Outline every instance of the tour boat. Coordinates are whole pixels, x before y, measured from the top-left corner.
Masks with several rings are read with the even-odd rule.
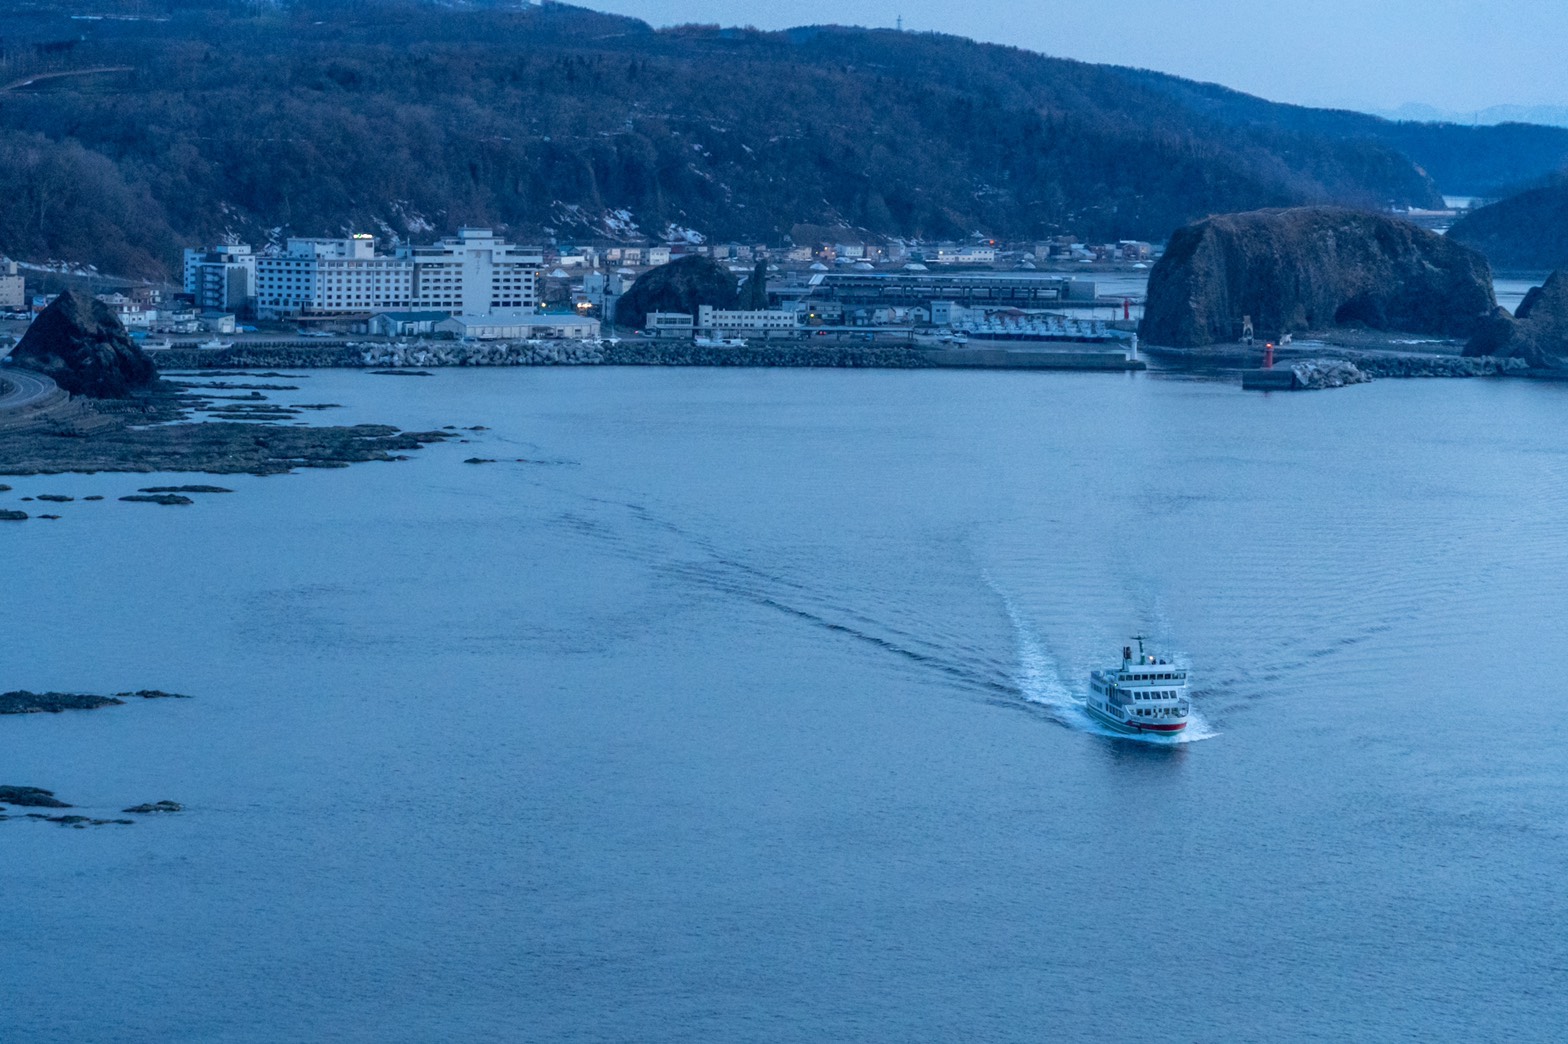
[[[1119,668],[1093,671],[1085,709],[1097,720],[1120,732],[1132,734],[1176,735],[1186,728],[1191,714],[1187,670],[1144,651],[1144,635],[1133,638],[1139,644],[1136,659],[1130,646],[1123,646],[1123,662]]]

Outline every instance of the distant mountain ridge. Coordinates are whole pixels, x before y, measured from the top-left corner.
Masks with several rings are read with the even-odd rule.
[[[1499,105],[1486,107],[1471,111],[1450,110],[1419,103],[1407,103],[1395,109],[1376,112],[1375,115],[1394,121],[1445,123],[1479,126],[1488,126],[1506,123],[1521,123],[1568,128],[1568,105]]]
[[[1397,124],[1358,114],[1291,107],[1160,74],[1074,62],[941,35],[814,26],[773,33],[699,26],[656,31],[643,22],[559,4],[442,6],[405,0],[307,0],[278,6],[186,0],[104,0],[101,19],[85,20],[60,0],[10,5],[0,65],[0,92],[0,252],[150,275],[174,271],[179,246],[232,234],[256,241],[287,234],[339,234],[351,229],[420,237],[466,224],[496,225],[519,238],[690,238],[691,234],[780,242],[800,225],[933,240],[982,234],[1019,240],[1069,232],[1085,237],[1163,240],[1174,228],[1212,213],[1319,203],[1375,208],[1439,205],[1441,193],[1488,195],[1495,182],[1538,178],[1568,164],[1568,129]]]

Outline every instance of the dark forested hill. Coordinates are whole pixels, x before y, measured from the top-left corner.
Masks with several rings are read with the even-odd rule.
[[[222,234],[329,234],[353,228],[417,235],[472,223],[497,224],[519,236],[668,235],[690,227],[712,236],[780,241],[798,224],[859,227],[876,234],[925,237],[1078,235],[1162,239],[1176,226],[1214,212],[1329,201],[1368,207],[1435,204],[1436,190],[1472,187],[1427,176],[1463,159],[1463,135],[1431,128],[1416,161],[1402,126],[1362,116],[1351,122],[1180,81],[929,34],[816,27],[774,33],[694,27],[655,32],[641,22],[554,4],[516,9],[439,6],[405,0],[303,0],[293,3],[104,0],[84,19],[79,4],[0,2],[0,254],[88,261],[124,272],[170,271],[179,246]],[[1555,139],[1525,127],[1521,139],[1480,149],[1500,166],[1547,163]]]
[[[1542,271],[1568,267],[1568,182],[1559,180],[1521,193],[1469,213],[1449,231],[1451,237],[1482,252],[1499,270]]]
[[[1212,84],[1202,84],[1151,71],[1117,70],[1131,82],[1166,95],[1189,111],[1232,127],[1264,126],[1316,137],[1376,142],[1405,156],[1432,177],[1443,193],[1462,196],[1498,196],[1568,167],[1568,128],[1511,123],[1488,126],[1468,126],[1449,123],[1395,122],[1360,113],[1273,103]]]

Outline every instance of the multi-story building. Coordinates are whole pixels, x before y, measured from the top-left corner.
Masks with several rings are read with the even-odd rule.
[[[372,236],[360,234],[347,239],[289,239],[283,252],[257,257],[257,311],[261,318],[402,311],[441,311],[454,314],[485,315],[497,310],[529,309],[538,305],[541,251],[518,247],[498,238],[488,229],[462,229],[458,236],[429,245],[400,247],[393,256],[376,253]]]
[[[537,306],[543,254],[539,249],[518,247],[495,237],[490,229],[464,228],[456,238],[444,239],[432,245],[401,248],[398,256],[413,263],[413,288],[411,306],[419,310],[445,310],[469,316],[483,316],[499,310],[531,309]]]
[[[230,244],[199,250],[187,248],[184,252],[184,291],[193,296],[198,308],[243,313],[251,310],[256,293],[257,259],[248,245]]]
[[[18,273],[15,261],[6,261],[0,267],[0,310],[22,311],[28,308],[24,285],[24,277]]]
[[[377,254],[373,237],[363,233],[347,238],[290,238],[282,252],[258,256],[256,267],[256,306],[259,317],[268,319],[303,314],[342,314],[408,308],[412,293],[412,267],[406,260]]]
[[[802,326],[802,313],[797,310],[721,310],[700,304],[695,326],[696,331],[701,334],[724,335],[736,334],[791,335],[799,333]]]

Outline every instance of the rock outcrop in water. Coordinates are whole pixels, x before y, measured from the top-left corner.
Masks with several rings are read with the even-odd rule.
[[[126,813],[141,814],[173,813],[183,811],[183,807],[180,803],[167,800],[162,800],[155,802],[145,803],[121,810]]]
[[[1250,316],[1259,339],[1344,325],[1469,338],[1496,306],[1489,267],[1481,254],[1406,222],[1386,216],[1328,206],[1215,216],[1176,231],[1152,272],[1140,335],[1149,344],[1191,347],[1236,341],[1241,334],[1243,317]]]
[[[131,699],[188,699],[189,696],[151,689],[115,693],[113,696],[90,694],[51,692],[37,693],[21,690],[0,693],[0,715],[40,713],[58,713],[68,710],[88,710],[120,705]]]
[[[87,294],[72,290],[64,292],[35,319],[10,356],[12,363],[47,375],[68,393],[96,398],[124,398],[156,380],[156,366],[130,337],[111,307]]]
[[[66,710],[93,709],[122,704],[123,700],[113,697],[85,694],[51,692],[39,693],[18,690],[0,693],[0,715],[39,713],[59,713]]]
[[[0,803],[23,807],[72,808],[72,806],[56,798],[52,791],[32,787],[5,785],[0,787]]]
[[[642,329],[650,312],[675,312],[695,315],[700,304],[722,309],[734,308],[738,300],[737,281],[727,269],[708,258],[692,255],[652,269],[640,276],[616,305],[615,323],[623,328]]]
[[[1504,359],[1521,359],[1532,368],[1543,369],[1562,368],[1568,355],[1568,271],[1559,270],[1553,272],[1542,285],[1531,289],[1512,317],[1500,307],[1494,310],[1463,351],[1466,356],[1489,356]]]

